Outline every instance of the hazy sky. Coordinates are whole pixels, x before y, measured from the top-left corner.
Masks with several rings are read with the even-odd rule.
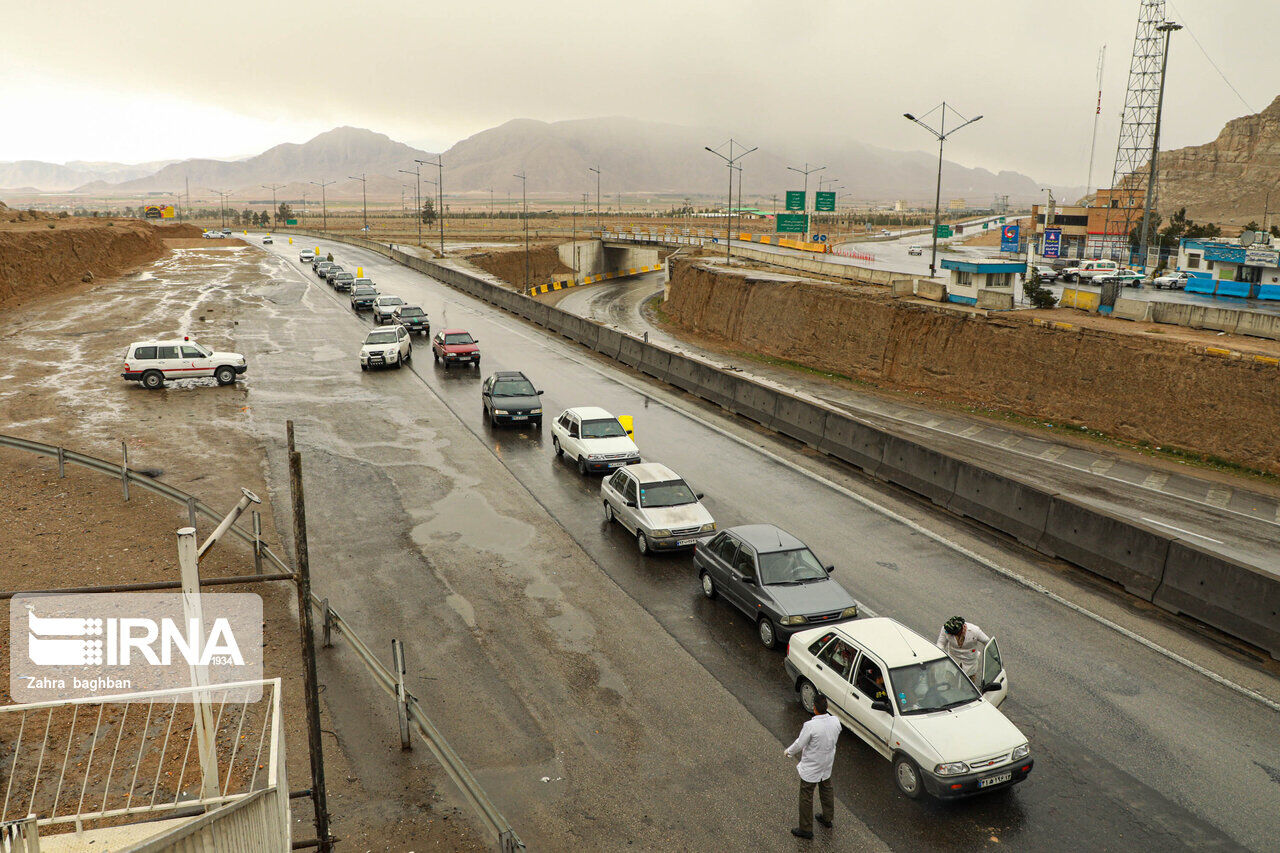
[[[589,0],[421,2],[298,0],[144,2],[120,0],[0,0],[0,105],[7,131],[0,135],[0,159],[145,161],[181,157],[250,155],[283,141],[300,142],[340,124],[367,127],[430,150],[442,150],[461,138],[516,117],[550,120],[612,115],[725,127],[747,142],[759,128],[794,128],[797,136],[835,135],[896,149],[932,149],[929,135],[900,116],[905,111],[922,114],[944,98],[964,114],[986,116],[948,141],[947,158],[969,165],[1020,171],[1047,182],[1084,184],[1092,129],[1097,53],[1108,45],[1095,180],[1109,182],[1139,0],[1007,0],[997,3],[926,0],[808,0],[798,3],[757,0]],[[1174,35],[1166,100],[1165,149],[1210,141],[1228,119],[1262,109],[1280,92],[1280,0],[1169,0],[1166,15],[1190,28]],[[1212,67],[1191,33],[1253,109],[1248,109]]]

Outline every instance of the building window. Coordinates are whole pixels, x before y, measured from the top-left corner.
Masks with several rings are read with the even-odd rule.
[[[1214,268],[1214,261],[1210,260],[1206,262],[1206,270],[1212,271]]]
[[[1200,264],[1201,256],[1194,254],[1188,254],[1187,259],[1187,269],[1200,269]]]
[[[956,270],[958,271],[954,271],[957,286],[967,287],[971,285],[971,275],[969,272]]]

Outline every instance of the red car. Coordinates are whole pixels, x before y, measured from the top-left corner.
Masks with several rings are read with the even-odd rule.
[[[478,369],[480,362],[480,353],[477,340],[464,330],[454,329],[445,329],[438,332],[432,340],[433,356],[436,362],[443,362],[446,369],[453,364],[475,365]]]

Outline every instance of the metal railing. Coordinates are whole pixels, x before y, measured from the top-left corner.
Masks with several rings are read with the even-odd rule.
[[[196,806],[207,808],[232,802],[258,790],[276,790],[284,833],[289,831],[279,679],[158,690],[110,696],[0,706],[0,739],[14,747],[7,767],[0,821],[34,814],[37,826],[75,825],[76,831],[109,819],[169,812]],[[202,765],[196,717],[204,700],[217,717],[211,732],[210,765]],[[262,691],[262,701],[248,701]]]

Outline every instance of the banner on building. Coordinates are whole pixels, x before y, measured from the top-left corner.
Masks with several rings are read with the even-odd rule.
[[[1001,236],[1001,244],[1000,251],[1017,253],[1019,249],[1019,226],[1015,224],[1003,226]]]
[[[1047,258],[1056,258],[1060,257],[1061,240],[1061,229],[1055,228],[1050,228],[1045,230],[1041,255]]]

